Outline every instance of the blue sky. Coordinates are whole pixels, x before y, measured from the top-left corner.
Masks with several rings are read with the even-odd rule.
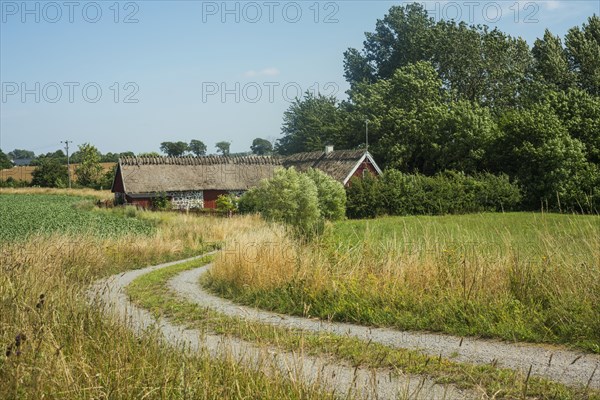
[[[0,105],[0,148],[6,152],[16,148],[32,149],[38,154],[58,150],[61,140],[70,139],[77,145],[88,141],[104,152],[132,151],[137,152],[158,151],[160,142],[197,139],[206,143],[212,153],[217,140],[232,141],[231,151],[247,151],[254,137],[279,139],[283,112],[299,92],[309,90],[332,94],[342,99],[348,87],[343,77],[343,52],[349,47],[363,48],[364,32],[373,30],[377,19],[382,18],[392,5],[406,3],[385,1],[283,1],[231,2],[198,1],[68,2],[10,1],[0,0],[0,79],[2,86]],[[424,3],[436,19],[459,18],[470,23],[484,23],[525,39],[531,44],[547,28],[562,37],[570,27],[584,23],[590,15],[600,14],[600,1],[510,1],[441,1]]]

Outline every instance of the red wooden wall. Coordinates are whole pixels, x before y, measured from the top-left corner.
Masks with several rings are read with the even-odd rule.
[[[217,198],[221,195],[226,195],[230,193],[228,191],[216,190],[205,190],[203,194],[204,198],[204,208],[208,208],[215,209],[216,207],[216,202]]]
[[[363,178],[363,172],[365,169],[374,176],[378,176],[378,172],[368,159],[365,159],[357,169],[355,172],[352,176],[353,177]],[[348,181],[349,185],[350,181]]]

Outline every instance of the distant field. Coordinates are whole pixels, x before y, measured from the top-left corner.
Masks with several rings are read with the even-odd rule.
[[[112,212],[91,209],[90,204],[91,200],[82,197],[62,195],[0,194],[0,215],[2,215],[2,223],[0,227],[0,242],[5,242],[24,239],[35,234],[65,233],[75,235],[91,234],[96,237],[116,237],[131,234],[149,234],[153,232],[154,228],[151,222],[133,218],[125,218]]]
[[[595,352],[600,351],[600,217],[533,213],[499,213],[452,216],[420,217],[393,217],[338,222],[321,241],[299,246],[280,232],[265,230],[239,236],[228,245],[217,260],[207,284],[214,290],[237,301],[281,312],[377,326],[390,326],[402,329],[437,331],[460,335],[495,337],[510,340],[569,344]]]
[[[21,180],[27,182],[32,182],[32,173],[36,167],[34,166],[16,166],[9,169],[4,169],[0,170],[0,180],[5,180],[11,177],[16,180]],[[112,169],[116,164],[114,163],[101,163],[104,171],[106,172]],[[71,170],[73,179],[76,180],[77,176],[76,171],[78,164],[71,164]]]

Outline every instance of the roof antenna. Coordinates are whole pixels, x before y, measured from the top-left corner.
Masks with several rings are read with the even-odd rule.
[[[366,146],[365,147],[367,153],[368,151],[368,125],[370,121],[367,118],[365,121],[365,142]]]

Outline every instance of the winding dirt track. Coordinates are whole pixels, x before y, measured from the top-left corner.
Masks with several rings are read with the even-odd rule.
[[[600,355],[592,354],[569,350],[555,346],[520,343],[512,343],[431,333],[401,331],[382,328],[372,328],[345,323],[331,322],[279,314],[238,305],[207,292],[199,284],[199,278],[210,269],[210,264],[200,268],[184,272],[168,282],[169,288],[188,300],[230,316],[281,326],[317,332],[326,332],[355,337],[365,341],[371,341],[392,347],[418,350],[431,355],[444,357],[461,362],[479,364],[490,364],[495,362],[499,366],[523,371],[526,375],[530,367],[532,374],[573,386],[589,386],[596,389],[600,388]]]
[[[233,359],[242,364],[268,374],[278,373],[310,386],[315,385],[336,393],[343,397],[354,397],[370,399],[424,398],[429,399],[461,399],[481,397],[473,392],[462,391],[451,385],[440,385],[427,378],[402,374],[398,371],[377,369],[355,368],[350,365],[336,362],[328,357],[314,357],[262,346],[233,338],[220,336],[185,328],[174,324],[163,318],[155,319],[150,312],[134,305],[128,298],[124,290],[133,280],[152,271],[199,258],[194,258],[153,266],[116,275],[96,282],[90,289],[88,294],[93,304],[100,304],[106,312],[120,319],[138,334],[143,334],[147,329],[157,328],[167,344],[183,349],[195,351],[204,350],[211,356],[226,359]],[[208,294],[197,285],[197,277],[208,269],[193,270],[194,274],[179,275],[173,282],[179,294],[195,293],[200,297],[192,296],[201,304],[218,310],[229,309],[228,314],[247,317],[250,309],[237,307],[237,313],[233,311],[233,305],[229,302]],[[179,287],[179,279],[188,284]],[[202,298],[210,300],[206,303],[202,302]]]

